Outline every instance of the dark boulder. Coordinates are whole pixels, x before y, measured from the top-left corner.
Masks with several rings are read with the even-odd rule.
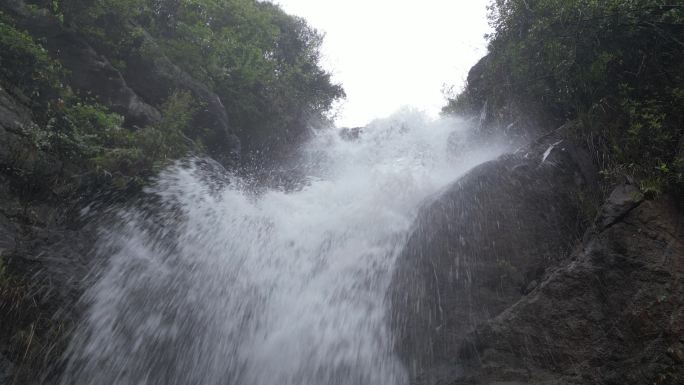
[[[455,364],[462,338],[479,325],[496,316],[516,302],[540,282],[546,269],[567,255],[589,222],[587,217],[598,204],[596,172],[587,156],[572,143],[549,136],[533,146],[479,166],[455,183],[421,210],[415,228],[398,260],[390,289],[391,325],[396,337],[396,348],[414,378],[421,383],[436,383],[441,379],[453,377],[459,369]]]

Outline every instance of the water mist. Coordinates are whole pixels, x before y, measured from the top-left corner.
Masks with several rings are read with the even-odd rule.
[[[305,173],[300,187],[291,190],[271,189],[255,194],[239,179],[202,160],[186,160],[164,170],[146,192],[152,203],[119,210],[115,224],[101,228],[97,254],[105,263],[94,271],[94,282],[82,299],[86,311],[68,350],[62,384],[169,385],[319,385],[352,384],[398,385],[406,383],[406,371],[392,350],[392,337],[387,326],[386,293],[395,257],[401,250],[420,205],[471,168],[502,153],[502,146],[479,146],[468,142],[469,122],[453,119],[431,121],[418,114],[408,112],[372,123],[355,138],[343,138],[337,130],[320,131],[302,150],[297,168]]]

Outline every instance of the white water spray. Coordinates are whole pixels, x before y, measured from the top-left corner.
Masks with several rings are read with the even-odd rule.
[[[67,353],[67,365],[63,385],[107,384],[124,385],[320,385],[351,384],[401,385],[407,381],[403,367],[394,353],[386,318],[385,298],[395,256],[400,252],[421,203],[469,169],[502,153],[501,146],[482,148],[464,145],[468,123],[457,120],[430,121],[411,112],[371,124],[354,140],[344,140],[333,130],[321,132],[304,148],[299,166],[306,170],[306,184],[296,191],[270,190],[256,196],[245,191],[239,179],[208,170],[197,160],[165,170],[148,193],[156,197],[154,208],[122,210],[118,226],[102,230],[98,253],[108,260],[84,298],[88,309]]]

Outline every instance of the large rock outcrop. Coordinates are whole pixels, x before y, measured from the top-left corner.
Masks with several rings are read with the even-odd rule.
[[[684,218],[673,197],[645,200],[638,188],[630,185],[617,186],[599,210],[592,210],[599,197],[589,164],[580,151],[548,137],[546,144],[492,161],[473,170],[422,209],[415,229],[401,255],[391,287],[392,324],[396,337],[396,348],[409,369],[413,384],[679,384],[684,378]],[[582,218],[597,212],[589,223]]]
[[[464,336],[479,325],[502,312],[538,285],[547,267],[559,262],[579,239],[588,222],[586,216],[598,203],[596,172],[587,156],[570,142],[549,136],[532,147],[481,165],[448,188],[445,192],[423,208],[403,253],[399,258],[390,291],[392,324],[396,337],[396,348],[406,363],[413,377],[429,384],[452,376],[457,368],[454,363]]]

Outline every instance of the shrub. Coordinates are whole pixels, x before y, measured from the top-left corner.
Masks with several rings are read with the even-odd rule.
[[[131,183],[139,185],[143,183],[146,177],[151,175],[170,161],[182,157],[190,151],[202,151],[201,145],[193,141],[186,136],[184,131],[189,130],[192,117],[197,107],[196,103],[188,92],[176,92],[163,104],[161,122],[153,126],[149,126],[134,132],[129,132],[117,126],[112,128],[115,132],[124,134],[114,136],[119,140],[110,145],[100,142],[101,149],[93,159],[95,168],[99,176],[106,176],[111,179],[116,187],[124,187]],[[100,132],[107,132],[100,126]]]
[[[56,95],[61,87],[61,79],[63,71],[58,62],[50,58],[46,50],[27,33],[14,27],[10,18],[0,12],[0,63],[0,85],[10,89],[15,93],[22,93],[25,98],[31,101],[32,106],[37,112],[46,113],[45,102]]]

